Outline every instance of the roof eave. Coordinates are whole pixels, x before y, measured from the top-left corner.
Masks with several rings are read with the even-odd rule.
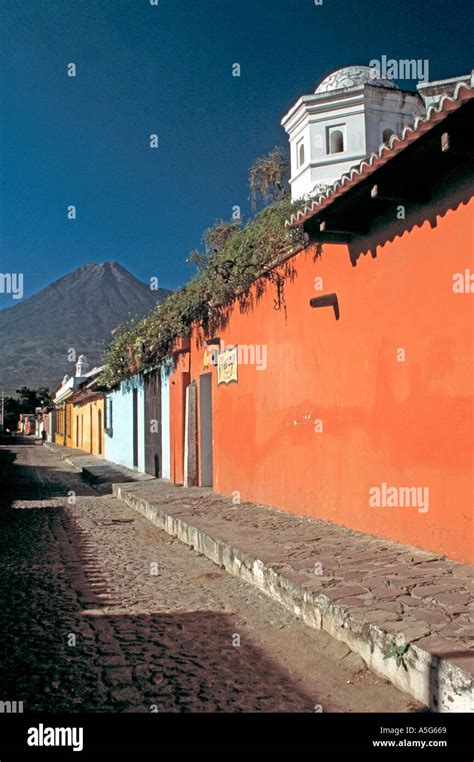
[[[418,117],[413,126],[406,126],[400,135],[392,135],[390,141],[381,145],[378,150],[367,157],[340,178],[322,194],[318,196],[296,213],[291,215],[285,224],[288,228],[299,225],[313,217],[354,186],[407,147],[474,96],[474,89],[463,82],[459,82],[452,97],[447,95],[440,99],[439,103],[429,107],[425,117]]]

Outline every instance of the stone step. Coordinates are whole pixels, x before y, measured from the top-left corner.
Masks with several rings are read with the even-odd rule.
[[[456,584],[440,586],[441,592],[435,592],[432,605],[411,595],[411,587],[402,575],[399,587],[390,585],[380,570],[371,591],[367,581],[351,582],[354,571],[349,569],[346,580],[326,583],[328,570],[320,578],[308,571],[309,561],[296,569],[283,557],[281,546],[270,552],[272,528],[280,522],[287,533],[286,552],[292,554],[301,546],[300,554],[314,558],[309,549],[311,543],[298,541],[298,536],[314,537],[314,544],[321,538],[323,522],[287,515],[274,509],[247,505],[249,516],[245,516],[246,526],[232,525],[230,500],[203,489],[185,489],[157,480],[145,484],[113,484],[113,494],[156,525],[242,580],[257,587],[310,626],[327,632],[361,657],[370,669],[436,712],[474,712],[473,675],[473,654],[466,648],[464,634],[457,641],[454,629],[449,638],[439,634],[449,620],[436,600],[436,596],[457,595],[453,590],[456,586],[461,597],[459,604],[464,607],[466,593],[463,580],[472,585],[465,566],[444,559],[446,569],[459,571]],[[413,548],[381,540],[327,524],[324,530],[338,549],[341,538],[346,547],[345,555],[354,557],[350,562],[357,570],[357,545],[363,542],[378,551],[360,560],[360,568],[393,563],[395,569],[397,557],[407,559],[404,565],[398,564],[398,572],[409,569],[413,560],[422,572],[433,562],[433,575],[439,575],[438,557]],[[398,664],[394,657],[387,658],[392,645],[398,642],[401,633],[406,647]],[[255,550],[259,543],[257,515],[268,539],[266,543],[262,540],[262,553]],[[401,598],[409,600],[413,607],[400,619]],[[430,587],[430,578],[415,576],[411,581],[414,589],[425,581]],[[252,513],[255,517],[253,542],[247,526]],[[463,615],[458,618],[460,631],[465,625]]]

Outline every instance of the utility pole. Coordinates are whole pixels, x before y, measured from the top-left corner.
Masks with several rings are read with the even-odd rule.
[[[1,405],[1,414],[0,429],[0,433],[3,433],[4,427],[4,391],[2,388]]]

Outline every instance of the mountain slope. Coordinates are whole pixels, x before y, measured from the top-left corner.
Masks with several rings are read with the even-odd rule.
[[[104,346],[111,338],[111,330],[132,317],[141,318],[170,293],[167,289],[152,290],[115,261],[101,264],[88,264],[63,277],[46,288],[20,303],[0,311],[0,388],[11,394],[20,386],[35,388],[41,386],[54,387],[65,374],[71,375],[74,371],[73,363],[68,361],[68,351],[73,348],[78,356],[84,353],[92,365],[100,364]]]

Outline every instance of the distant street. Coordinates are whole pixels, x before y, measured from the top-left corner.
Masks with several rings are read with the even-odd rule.
[[[48,450],[27,438],[0,446],[0,480],[4,470],[7,478],[0,481],[0,607],[4,629],[0,641],[0,700],[23,701],[25,711],[141,711],[259,711],[317,712],[321,711],[415,711],[413,701],[367,671],[346,646],[294,620],[284,609],[150,524],[147,520],[110,496],[99,496],[75,471]]]

